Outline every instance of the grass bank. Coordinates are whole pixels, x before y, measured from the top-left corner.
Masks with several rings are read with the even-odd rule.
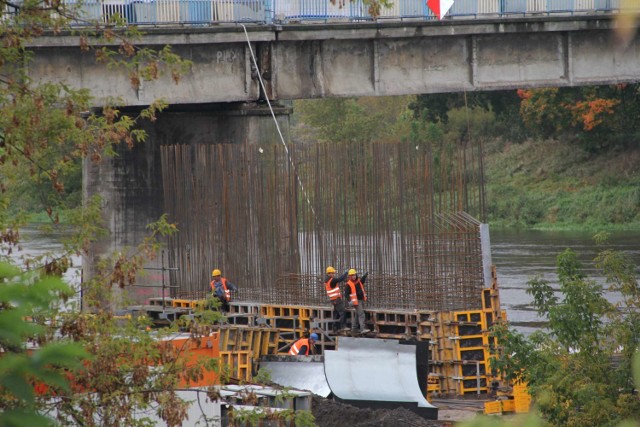
[[[517,144],[494,141],[485,145],[489,223],[496,228],[567,229],[619,230],[626,229],[640,230],[640,148],[597,155],[590,154],[576,145],[552,140],[542,141],[528,141]]]

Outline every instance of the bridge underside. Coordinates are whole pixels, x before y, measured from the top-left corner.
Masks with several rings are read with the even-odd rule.
[[[640,79],[640,40],[637,36],[623,47],[612,30],[616,24],[610,16],[588,16],[584,17],[505,19],[489,21],[419,22],[269,26],[251,26],[247,30],[270,99],[298,99],[323,97],[380,96],[444,92],[488,90],[544,86],[569,86],[634,82]],[[76,37],[43,39],[34,47],[36,54],[30,71],[34,79],[44,81],[65,79],[70,85],[90,88],[98,103],[105,99],[120,96],[124,105],[146,105],[158,98],[164,98],[171,104],[193,104],[259,100],[262,96],[244,31],[239,26],[174,29],[149,29],[140,42],[153,48],[169,44],[176,53],[193,62],[192,71],[176,85],[169,76],[153,82],[145,82],[137,89],[132,88],[127,71],[119,73],[96,64],[93,55],[79,51]]]

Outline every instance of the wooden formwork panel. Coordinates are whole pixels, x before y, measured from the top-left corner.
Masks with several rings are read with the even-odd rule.
[[[220,328],[220,351],[245,351],[250,350],[255,358],[268,354],[277,354],[279,336],[280,330],[269,328],[260,328],[241,326],[228,326]]]
[[[310,309],[306,307],[294,306],[263,305],[261,308],[261,313],[266,317],[276,317],[291,318],[295,317],[302,320],[308,320],[310,317]]]
[[[228,371],[232,377],[246,381],[251,381],[252,377],[253,355],[251,351],[245,351],[220,351],[220,361],[221,367],[227,367]]]
[[[477,310],[438,312],[426,310],[385,310],[371,309],[365,310],[367,315],[367,326],[373,330],[378,338],[403,339],[409,338],[430,342],[431,374],[438,377],[440,392],[447,394],[477,393],[478,389],[485,393],[491,381],[489,358],[489,349],[497,344],[494,339],[489,337],[489,329],[495,323],[506,319],[506,312],[501,310],[497,283],[494,276],[493,287],[482,290],[482,304]],[[232,302],[230,315],[246,316],[248,324],[244,326],[232,325],[236,329],[221,328],[220,350],[230,352],[251,351],[254,358],[266,354],[278,354],[278,349],[309,332],[320,332],[322,337],[320,343],[322,350],[335,348],[335,344],[325,332],[330,331],[333,318],[332,306],[301,306],[256,304]],[[177,307],[194,307],[194,303],[178,300]],[[481,374],[479,379],[476,371],[476,361]],[[259,329],[254,324],[262,325]]]
[[[152,306],[158,306],[162,307],[164,303],[165,308],[166,307],[171,307],[172,305],[173,299],[169,297],[161,298],[163,297],[156,297],[154,298],[149,298],[148,303]]]
[[[260,308],[258,305],[252,304],[234,302],[230,302],[230,307],[231,313],[236,314],[248,314],[258,316],[260,313]]]
[[[253,341],[254,339],[252,348],[256,357],[269,354],[275,354],[277,353],[279,337],[279,331],[272,329],[260,329],[258,333],[254,334]]]
[[[185,299],[173,299],[172,302],[172,306],[178,308],[191,308],[191,304],[193,300]]]

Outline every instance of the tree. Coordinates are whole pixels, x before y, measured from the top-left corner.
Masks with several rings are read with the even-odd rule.
[[[637,139],[637,129],[640,117],[638,108],[640,97],[638,84],[620,84],[618,85],[569,88],[551,88],[524,90],[517,90],[521,100],[520,113],[527,128],[535,135],[542,137],[563,137],[575,143],[579,143],[589,151],[595,153],[605,151],[617,146],[627,147]]]
[[[331,98],[325,99],[296,101],[294,111],[299,124],[312,126],[321,140],[337,142],[376,142],[397,141],[408,126],[408,114],[407,107],[410,97],[365,97],[357,99],[343,98]]]
[[[139,120],[155,120],[155,113],[165,106],[160,99],[133,117],[121,113],[115,100],[96,110],[89,91],[54,82],[38,83],[29,79],[28,68],[34,53],[28,49],[29,42],[42,35],[54,36],[70,32],[78,35],[79,49],[93,55],[103,66],[125,68],[134,89],[143,79],[151,80],[169,72],[177,83],[190,64],[174,55],[168,47],[159,50],[141,49],[133,43],[139,34],[135,27],[119,27],[123,20],[115,15],[108,24],[83,21],[80,12],[82,4],[43,0],[28,0],[18,3],[0,2],[3,15],[0,24],[0,241],[0,327],[0,425],[50,425],[55,421],[65,425],[149,425],[150,421],[139,413],[152,410],[169,425],[181,425],[187,404],[176,393],[180,387],[215,367],[216,360],[189,362],[183,349],[162,343],[162,338],[171,331],[148,331],[149,321],[143,318],[118,319],[99,303],[111,295],[112,286],[132,286],[142,262],[158,252],[161,238],[177,229],[163,217],[149,227],[150,236],[126,257],[118,253],[104,258],[100,266],[100,274],[82,284],[83,290],[73,289],[61,282],[60,276],[71,264],[71,255],[80,254],[104,233],[100,212],[101,200],[94,198],[79,205],[70,195],[69,188],[78,185],[78,173],[85,158],[98,162],[114,153],[114,147],[119,144],[130,146],[144,142],[145,133],[135,127]],[[23,260],[20,268],[7,265],[20,244],[20,229],[29,210],[47,211],[51,228],[60,226],[60,212],[68,213],[64,226],[71,231],[61,254],[51,254]],[[194,322],[184,326],[196,340],[209,334],[209,322]],[[71,302],[80,292],[91,313],[81,311]],[[120,41],[115,50],[101,44],[106,41]]]
[[[548,319],[547,329],[535,332],[527,338],[502,324],[495,328],[494,333],[500,345],[490,365],[507,379],[526,381],[542,418],[551,425],[564,426],[596,426],[616,425],[626,419],[640,420],[640,402],[637,398],[631,374],[633,358],[638,349],[638,318],[639,290],[635,267],[628,256],[612,250],[603,250],[595,261],[604,272],[609,290],[620,292],[623,301],[615,305],[605,299],[603,285],[587,278],[573,251],[567,250],[558,256],[557,267],[559,281],[557,289],[541,278],[534,278],[528,284],[528,293],[533,296],[533,304],[540,315]],[[606,236],[598,235],[598,242],[602,243]]]
[[[58,308],[55,303],[60,299],[66,299],[73,295],[73,290],[56,277],[40,277],[35,273],[23,273],[15,267],[4,263],[0,263],[0,338],[0,347],[4,353],[0,359],[0,425],[7,426],[32,425],[30,426],[50,425],[50,420],[37,411],[35,381],[68,393],[70,389],[68,379],[65,375],[65,370],[80,369],[82,361],[87,359],[88,354],[79,344],[68,341],[60,341],[46,346],[35,354],[24,347],[25,343],[35,344],[47,340],[47,328],[37,323],[25,320],[34,317],[50,319]]]
[[[520,99],[515,91],[511,90],[498,91],[458,93],[424,94],[419,96],[408,106],[413,112],[415,120],[425,120],[432,123],[439,123],[448,124],[451,112],[456,110],[473,111],[470,115],[488,113],[494,117],[493,126],[489,128],[473,129],[476,135],[482,137],[496,136],[500,135],[515,141],[521,141],[525,135],[525,130],[517,111],[520,104]]]

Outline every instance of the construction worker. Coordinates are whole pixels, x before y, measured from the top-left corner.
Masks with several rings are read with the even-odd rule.
[[[225,278],[221,276],[221,271],[218,269],[214,269],[212,272],[212,276],[213,280],[209,283],[214,296],[221,302],[221,311],[228,312],[230,308],[229,303],[231,300],[231,291],[237,291],[238,289],[235,285],[230,282]]]
[[[309,355],[315,353],[315,343],[319,338],[318,334],[313,333],[307,338],[302,338],[296,341],[290,348],[289,355]]]
[[[363,275],[361,279],[357,277],[357,273],[355,269],[350,269],[348,272],[348,278],[347,285],[345,290],[348,294],[349,300],[349,307],[355,307],[360,333],[363,334],[371,331],[366,329],[365,320],[364,304],[367,300],[366,293],[364,289],[364,283],[368,275],[368,272]],[[356,332],[357,326],[355,320],[351,326],[352,331]]]
[[[344,281],[347,276],[347,270],[340,277],[335,278],[336,269],[331,266],[326,268],[325,287],[328,296],[333,306],[333,317],[334,321],[332,326],[334,332],[345,329],[346,325],[346,311],[341,289],[339,284]]]

